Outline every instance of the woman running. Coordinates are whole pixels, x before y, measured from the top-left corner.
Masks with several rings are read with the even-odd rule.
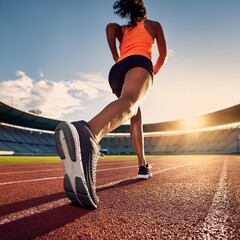
[[[87,123],[84,121],[79,121],[71,123],[63,122],[56,127],[56,141],[58,152],[64,164],[65,169],[64,184],[64,188],[67,195],[72,201],[76,201],[85,207],[95,209],[99,201],[96,192],[96,167],[100,148],[98,144],[103,137],[130,119],[130,131],[132,142],[138,158],[139,169],[137,178],[142,179],[146,179],[152,176],[149,165],[146,160],[144,152],[144,142],[141,111],[140,106],[142,102],[148,93],[153,83],[153,76],[159,72],[165,62],[167,54],[166,44],[164,34],[161,25],[157,22],[147,19],[146,9],[142,0],[119,0],[114,3],[113,8],[116,14],[123,18],[131,19],[127,25],[121,26],[115,23],[108,24],[106,28],[107,40],[115,63],[109,73],[109,83],[111,88],[117,99],[106,106],[103,110]],[[151,60],[154,40],[156,40],[159,56],[154,66]],[[120,52],[118,52],[116,42],[120,44]]]

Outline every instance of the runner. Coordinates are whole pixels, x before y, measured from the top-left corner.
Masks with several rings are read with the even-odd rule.
[[[72,201],[76,201],[86,208],[95,209],[97,207],[99,200],[96,194],[96,170],[100,149],[99,142],[106,134],[112,131],[130,119],[130,131],[132,142],[138,158],[139,169],[137,178],[142,179],[147,179],[153,175],[150,170],[150,166],[146,161],[144,150],[144,141],[140,106],[142,102],[147,95],[153,83],[153,76],[159,72],[165,62],[167,54],[166,44],[164,34],[161,25],[157,22],[148,19],[145,7],[143,1],[139,0],[119,0],[114,3],[113,8],[115,13],[121,17],[131,19],[127,25],[121,26],[116,23],[108,23],[106,30],[108,43],[115,63],[109,73],[109,83],[112,90],[118,99],[112,102],[88,122],[83,121],[79,121],[71,123],[65,122],[60,123],[56,128],[56,142],[59,155],[63,161],[65,170],[64,183],[64,188],[67,195]],[[159,55],[156,63],[154,66],[151,60],[154,41],[156,39]],[[120,53],[118,52],[116,42],[118,41],[120,45]]]

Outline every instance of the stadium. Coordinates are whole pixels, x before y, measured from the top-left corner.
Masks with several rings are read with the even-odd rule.
[[[0,240],[173,240],[240,240],[240,103],[239,99],[240,27],[240,1],[143,1],[138,0],[108,1],[72,1],[60,0],[44,1],[13,0],[0,2],[1,49],[0,56]],[[55,138],[55,129],[58,124],[64,126],[63,120],[72,121],[92,118],[101,109],[106,109],[105,113],[112,112],[103,107],[117,99],[111,90],[123,88],[111,83],[110,79],[119,80],[122,71],[114,71],[116,65],[129,69],[136,68],[126,75],[127,85],[137,104],[137,98],[150,93],[141,106],[143,115],[144,149],[146,156],[142,155],[142,142],[138,144],[137,155],[132,144],[136,139],[140,140],[137,129],[141,122],[135,118],[109,133],[100,142],[101,154],[96,144],[89,152],[87,142],[93,140],[80,134],[80,144],[74,127],[74,142],[65,126],[57,132],[57,148]],[[137,67],[144,67],[153,76],[151,89],[149,76]],[[115,7],[120,4],[124,11],[119,15]],[[102,121],[97,119],[91,126],[94,134],[95,124]],[[115,107],[112,117],[121,113]],[[139,81],[144,75],[149,81]],[[129,68],[124,67],[131,58]],[[135,3],[138,7],[133,11]]]
[[[240,104],[232,107],[204,115],[197,118],[185,121],[183,120],[144,125],[145,141],[145,151],[147,155],[168,154],[235,154],[240,153]],[[18,110],[5,104],[0,101],[0,155],[37,156],[57,156],[54,138],[54,130],[56,125],[61,121],[42,117]],[[134,150],[132,146],[129,131],[129,125],[123,125],[106,136],[100,143],[103,153],[111,155],[130,155],[134,154]]]
[[[101,202],[96,211],[89,211],[73,204],[66,196],[63,189],[63,165],[57,155],[54,137],[54,129],[60,120],[45,118],[19,110],[0,102],[0,177],[0,233],[1,239],[114,239],[240,239],[239,220],[239,201],[240,197],[239,193],[240,105],[235,106],[201,116],[195,119],[149,124],[144,124],[145,144],[145,150],[147,154],[147,159],[153,168],[153,177],[147,181],[137,180],[134,176],[138,168],[130,138],[129,125],[123,125],[101,140],[100,145],[106,157],[98,160],[96,190]]]

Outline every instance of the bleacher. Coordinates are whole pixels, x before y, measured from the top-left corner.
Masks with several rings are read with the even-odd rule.
[[[51,133],[45,133],[41,131],[28,130],[19,128],[12,127],[8,126],[0,125],[0,155],[25,155],[29,156],[34,155],[48,156],[57,155],[56,147],[55,146],[54,135]]]
[[[145,135],[145,150],[146,154],[178,154],[213,153],[240,153],[240,104],[235,106],[215,112],[200,116],[199,118],[203,124],[194,127],[191,132],[184,131],[184,120],[150,124],[145,124],[143,127]],[[38,116],[25,112],[19,110],[0,102],[0,155],[57,155],[54,137],[54,129],[61,121]],[[103,150],[109,154],[135,154],[129,134],[130,130],[130,125],[122,125],[104,138],[99,142]]]
[[[145,150],[146,154],[178,154],[217,153],[221,154],[224,153],[240,153],[240,142],[239,144],[240,128],[235,126],[234,128],[230,128],[211,130],[198,131],[181,133],[167,134],[165,133],[145,136]],[[103,139],[100,143],[101,147],[108,150],[108,154],[133,154],[134,150],[130,140],[130,136],[126,134],[125,136],[108,136]]]
[[[235,127],[235,128],[199,131],[183,133],[166,134],[166,133],[145,136],[145,150],[146,154],[182,154],[211,153],[239,153],[240,147],[239,139],[240,133],[240,127]],[[41,131],[25,129],[2,125],[0,125],[0,155],[35,155],[48,156],[57,155],[57,153],[53,133],[48,133]],[[103,149],[107,149],[107,154],[135,154],[129,134],[123,135],[116,134],[113,136],[107,136],[101,140],[100,144]]]

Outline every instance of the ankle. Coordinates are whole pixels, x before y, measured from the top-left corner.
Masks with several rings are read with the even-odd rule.
[[[147,166],[147,162],[146,159],[143,159],[138,162],[139,166],[143,166],[146,167]]]

